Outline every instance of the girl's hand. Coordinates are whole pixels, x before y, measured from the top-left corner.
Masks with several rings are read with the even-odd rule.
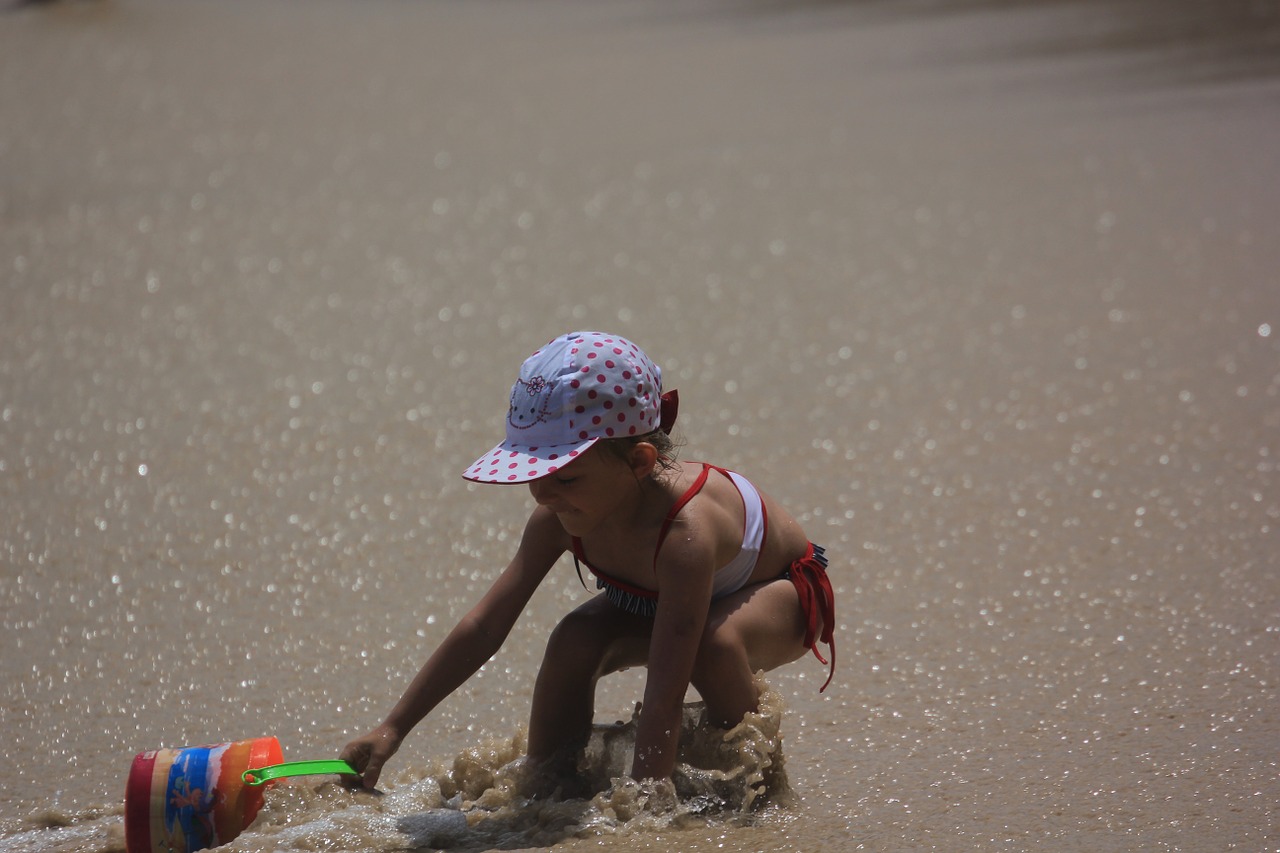
[[[384,723],[367,734],[348,743],[340,753],[339,758],[346,761],[361,774],[361,780],[363,787],[370,790],[374,789],[386,762],[398,750],[403,738],[396,730]]]

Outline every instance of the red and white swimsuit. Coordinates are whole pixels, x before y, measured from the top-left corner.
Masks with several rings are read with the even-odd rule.
[[[742,546],[735,557],[715,572],[711,600],[720,599],[743,588],[754,571],[767,534],[767,513],[759,492],[746,478],[735,472],[702,462],[702,470],[688,490],[679,497],[666,516],[660,530],[654,557],[655,567],[660,549],[674,520],[683,507],[701,491],[712,471],[718,472],[731,480],[743,501],[745,518]],[[794,562],[779,577],[789,578],[797,590],[806,619],[805,644],[823,664],[828,663],[816,647],[819,640],[829,646],[831,674],[834,675],[834,608],[833,593],[826,570],[828,564],[823,547],[810,544],[804,556]],[[580,539],[574,536],[571,541],[573,555],[581,579],[581,566],[585,565],[597,581],[597,586],[615,606],[629,613],[652,618],[657,612],[658,592],[629,584],[593,566],[587,559]],[[820,637],[817,624],[819,616],[823,622]],[[831,679],[830,675],[821,689],[825,690]]]

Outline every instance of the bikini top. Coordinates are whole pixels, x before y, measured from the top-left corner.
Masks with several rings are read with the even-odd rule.
[[[713,583],[712,600],[724,597],[743,587],[753,572],[767,535],[767,513],[759,492],[746,478],[735,472],[702,462],[702,469],[695,481],[675,502],[665,518],[660,529],[654,555],[655,569],[659,553],[672,524],[683,507],[702,490],[711,472],[716,471],[729,478],[739,493],[744,505],[744,528],[741,549],[735,557],[716,571]],[[598,587],[606,590],[612,600],[615,596],[631,601],[636,599],[656,601],[657,592],[632,585],[613,577],[594,566],[586,559],[581,540],[573,536],[571,542],[574,559],[581,579],[581,565],[585,565],[596,578]],[[622,606],[634,611],[634,606]]]

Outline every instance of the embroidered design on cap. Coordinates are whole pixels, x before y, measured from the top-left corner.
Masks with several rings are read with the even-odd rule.
[[[646,434],[658,428],[661,421],[661,370],[634,344],[622,337],[600,332],[576,332],[556,338],[526,359],[510,394],[505,440],[479,459],[462,475],[470,481],[494,483],[523,483],[552,473],[602,439]]]

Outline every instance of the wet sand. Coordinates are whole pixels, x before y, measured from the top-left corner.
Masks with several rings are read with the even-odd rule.
[[[529,502],[526,490],[467,486],[459,473],[497,439],[514,368],[533,347],[569,328],[613,329],[641,343],[681,392],[685,455],[738,467],[792,508],[837,560],[839,676],[822,696],[823,667],[809,659],[767,676],[787,705],[782,730],[793,803],[744,826],[732,821],[567,833],[556,849],[806,850],[1260,850],[1280,848],[1280,547],[1280,183],[1277,3],[1022,2],[458,3],[67,2],[8,8],[0,16],[0,668],[0,851],[116,850],[128,763],[139,750],[276,734],[290,759],[326,757],[379,718],[423,659],[509,556]],[[467,748],[520,732],[546,632],[584,593],[569,565],[544,586],[504,650],[426,722],[398,757],[389,787],[404,792]],[[306,788],[277,808],[311,840],[251,830],[232,846],[242,852],[330,842],[350,851],[396,849],[370,807]],[[602,685],[599,717],[625,719],[641,689],[634,672]],[[350,806],[341,835],[326,840],[326,818]]]

